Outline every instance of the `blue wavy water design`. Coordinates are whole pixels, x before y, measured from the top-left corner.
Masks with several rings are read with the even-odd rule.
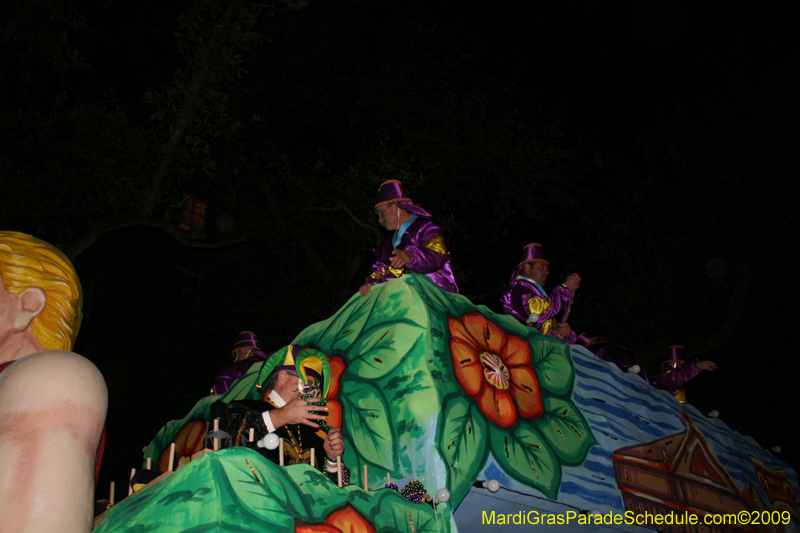
[[[617,437],[631,438],[637,433],[643,433],[658,438],[665,435],[665,432],[678,432],[684,429],[681,419],[675,420],[681,422],[679,426],[663,420],[643,422],[636,414],[623,407],[584,399],[576,396],[574,400],[582,410],[587,418],[592,418],[600,425],[604,424],[597,421],[597,416],[602,416],[606,428],[614,429]],[[626,427],[629,429],[620,429]]]
[[[621,494],[616,482],[612,456],[618,449],[650,442],[682,433],[688,429],[682,411],[689,415],[696,429],[702,434],[717,460],[742,491],[751,483],[767,503],[766,495],[759,486],[754,469],[749,456],[757,457],[771,468],[786,470],[792,483],[799,495],[797,475],[790,467],[761,448],[755,441],[732,430],[721,420],[708,418],[690,405],[681,405],[666,392],[654,389],[635,376],[623,374],[579,347],[570,347],[576,376],[572,400],[584,416],[598,443],[590,449],[582,466],[564,468],[558,500],[585,510],[594,509],[624,511]],[[538,495],[536,491],[521,485],[503,474],[495,463],[486,468],[486,474],[492,473],[498,479],[503,476],[513,489]]]
[[[583,465],[586,469],[596,474],[601,475],[606,478],[614,478],[615,474],[613,466],[610,462],[611,457],[609,452],[609,456],[606,458],[610,461],[607,463],[603,463],[586,459]]]
[[[562,482],[571,482],[585,487],[590,485],[594,487],[592,490],[602,490],[616,492],[618,488],[614,477],[603,477],[592,474],[590,478],[582,475],[574,475],[571,473],[565,473]]]
[[[569,481],[567,482],[562,482],[561,488],[563,493],[567,493],[578,497],[585,502],[581,507],[582,509],[589,510],[595,505],[607,506],[616,509],[621,509],[621,497],[619,492],[614,493],[609,491],[592,490],[587,487]]]

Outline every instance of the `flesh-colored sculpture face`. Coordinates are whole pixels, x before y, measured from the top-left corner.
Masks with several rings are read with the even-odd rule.
[[[70,350],[77,335],[81,320],[82,290],[75,271],[70,261],[61,251],[45,242],[28,235],[16,232],[0,232],[0,274],[3,289],[7,295],[21,296],[29,308],[32,297],[30,293],[33,288],[42,291],[45,301],[44,308],[31,320],[30,329],[43,350],[55,349]],[[20,329],[19,323],[15,328]]]
[[[9,294],[2,284],[2,275],[0,275],[0,363],[17,359],[25,355],[43,350],[41,345],[30,330],[30,326],[35,317],[39,315],[45,306],[45,298],[44,291],[34,287],[28,288],[20,295]]]
[[[7,293],[5,289],[2,285],[2,276],[0,276],[0,348],[11,333],[12,329],[11,325],[16,319],[15,313],[16,305],[14,296]]]

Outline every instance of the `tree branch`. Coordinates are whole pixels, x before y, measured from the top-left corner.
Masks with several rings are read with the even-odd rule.
[[[6,35],[4,38],[0,39],[0,44],[3,44],[9,40],[10,40],[16,31],[18,22],[17,24],[16,20],[14,23],[8,25],[5,29]]]
[[[378,239],[380,239],[381,235],[378,229],[373,225],[367,224],[354,215],[347,206],[342,204],[335,207],[328,208],[312,207],[305,210],[310,212],[329,213],[341,211],[348,215],[356,224],[366,229]]]
[[[142,217],[139,213],[130,213],[104,219],[99,221],[82,237],[76,242],[58,245],[59,249],[71,259],[75,258],[85,251],[101,237],[107,233],[127,226],[146,226],[162,230],[175,239],[184,246],[192,248],[219,248],[246,241],[249,233],[243,233],[234,238],[212,241],[200,239],[175,227],[165,218]]]
[[[300,249],[307,258],[312,268],[316,271],[320,278],[326,282],[332,291],[335,290],[334,275],[333,271],[329,268],[326,263],[317,253],[315,248],[302,232],[297,229],[291,222],[287,224],[281,215],[282,211],[278,203],[275,199],[276,197],[267,183],[262,181],[261,187],[267,202],[268,201],[271,212],[277,214],[278,226],[289,233],[294,239]]]
[[[227,8],[221,20],[217,25],[203,53],[197,55],[190,95],[181,106],[178,118],[172,130],[172,134],[164,151],[164,155],[154,176],[147,199],[141,209],[142,215],[148,216],[157,202],[167,170],[174,156],[178,143],[183,139],[185,132],[195,115],[201,91],[204,87],[216,47],[222,33],[227,30],[233,15],[235,0],[229,0]]]

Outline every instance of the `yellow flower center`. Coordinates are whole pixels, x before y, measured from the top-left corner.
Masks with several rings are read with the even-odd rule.
[[[509,388],[509,371],[502,361],[497,355],[487,352],[481,352],[480,358],[484,371],[484,375],[488,382],[497,388],[505,390]]]

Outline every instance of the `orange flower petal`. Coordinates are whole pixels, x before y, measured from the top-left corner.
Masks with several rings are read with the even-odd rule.
[[[181,454],[185,456],[190,456],[203,448],[204,444],[206,429],[206,424],[199,420],[195,420],[191,425],[185,441],[183,449]]]
[[[521,417],[527,419],[532,419],[540,417],[544,412],[540,389],[537,376],[531,367],[526,366],[508,368],[511,375],[511,387],[510,391],[517,405]]]
[[[352,507],[348,506],[333,513],[326,519],[325,523],[334,527],[343,533],[376,533],[372,524]]]
[[[462,322],[452,317],[448,317],[448,326],[452,339],[459,339],[477,351],[479,350],[479,346],[475,338],[474,340],[462,323]]]
[[[330,372],[330,382],[327,399],[337,398],[340,384],[340,380],[345,368],[344,360],[339,356],[335,356],[329,360]]]
[[[342,427],[342,410],[341,406],[339,402],[335,400],[328,400],[326,404],[329,410],[328,411],[326,422],[328,426],[333,427]]]
[[[195,421],[190,421],[181,428],[175,437],[173,441],[175,444],[176,453],[180,454],[183,450],[187,437],[193,426]]]
[[[462,316],[462,322],[470,336],[476,340],[482,352],[484,350],[495,354],[500,355],[506,343],[506,333],[498,326],[479,313],[475,312],[471,312]]]
[[[503,352],[501,355],[505,364],[509,366],[530,365],[532,360],[531,357],[530,346],[526,340],[514,335],[508,335],[508,340]]]
[[[516,421],[518,417],[518,413],[511,395],[508,391],[496,389],[490,386],[485,388],[484,392],[477,400],[481,411],[493,422],[505,428],[512,426]]]
[[[175,461],[179,461],[181,457],[190,456],[194,453],[201,450],[204,444],[206,425],[202,420],[192,420],[183,426],[174,439],[176,454]],[[169,465],[170,446],[168,446],[163,450],[158,462],[158,470],[162,472],[166,472]]]
[[[451,355],[455,374],[458,380],[468,395],[474,397],[479,393],[485,381],[483,368],[478,355],[473,348],[465,344],[460,340],[455,338],[451,338],[450,343]]]
[[[165,472],[168,470],[169,462],[169,455],[170,447],[168,446],[162,453],[159,459],[157,469],[161,472]]]

